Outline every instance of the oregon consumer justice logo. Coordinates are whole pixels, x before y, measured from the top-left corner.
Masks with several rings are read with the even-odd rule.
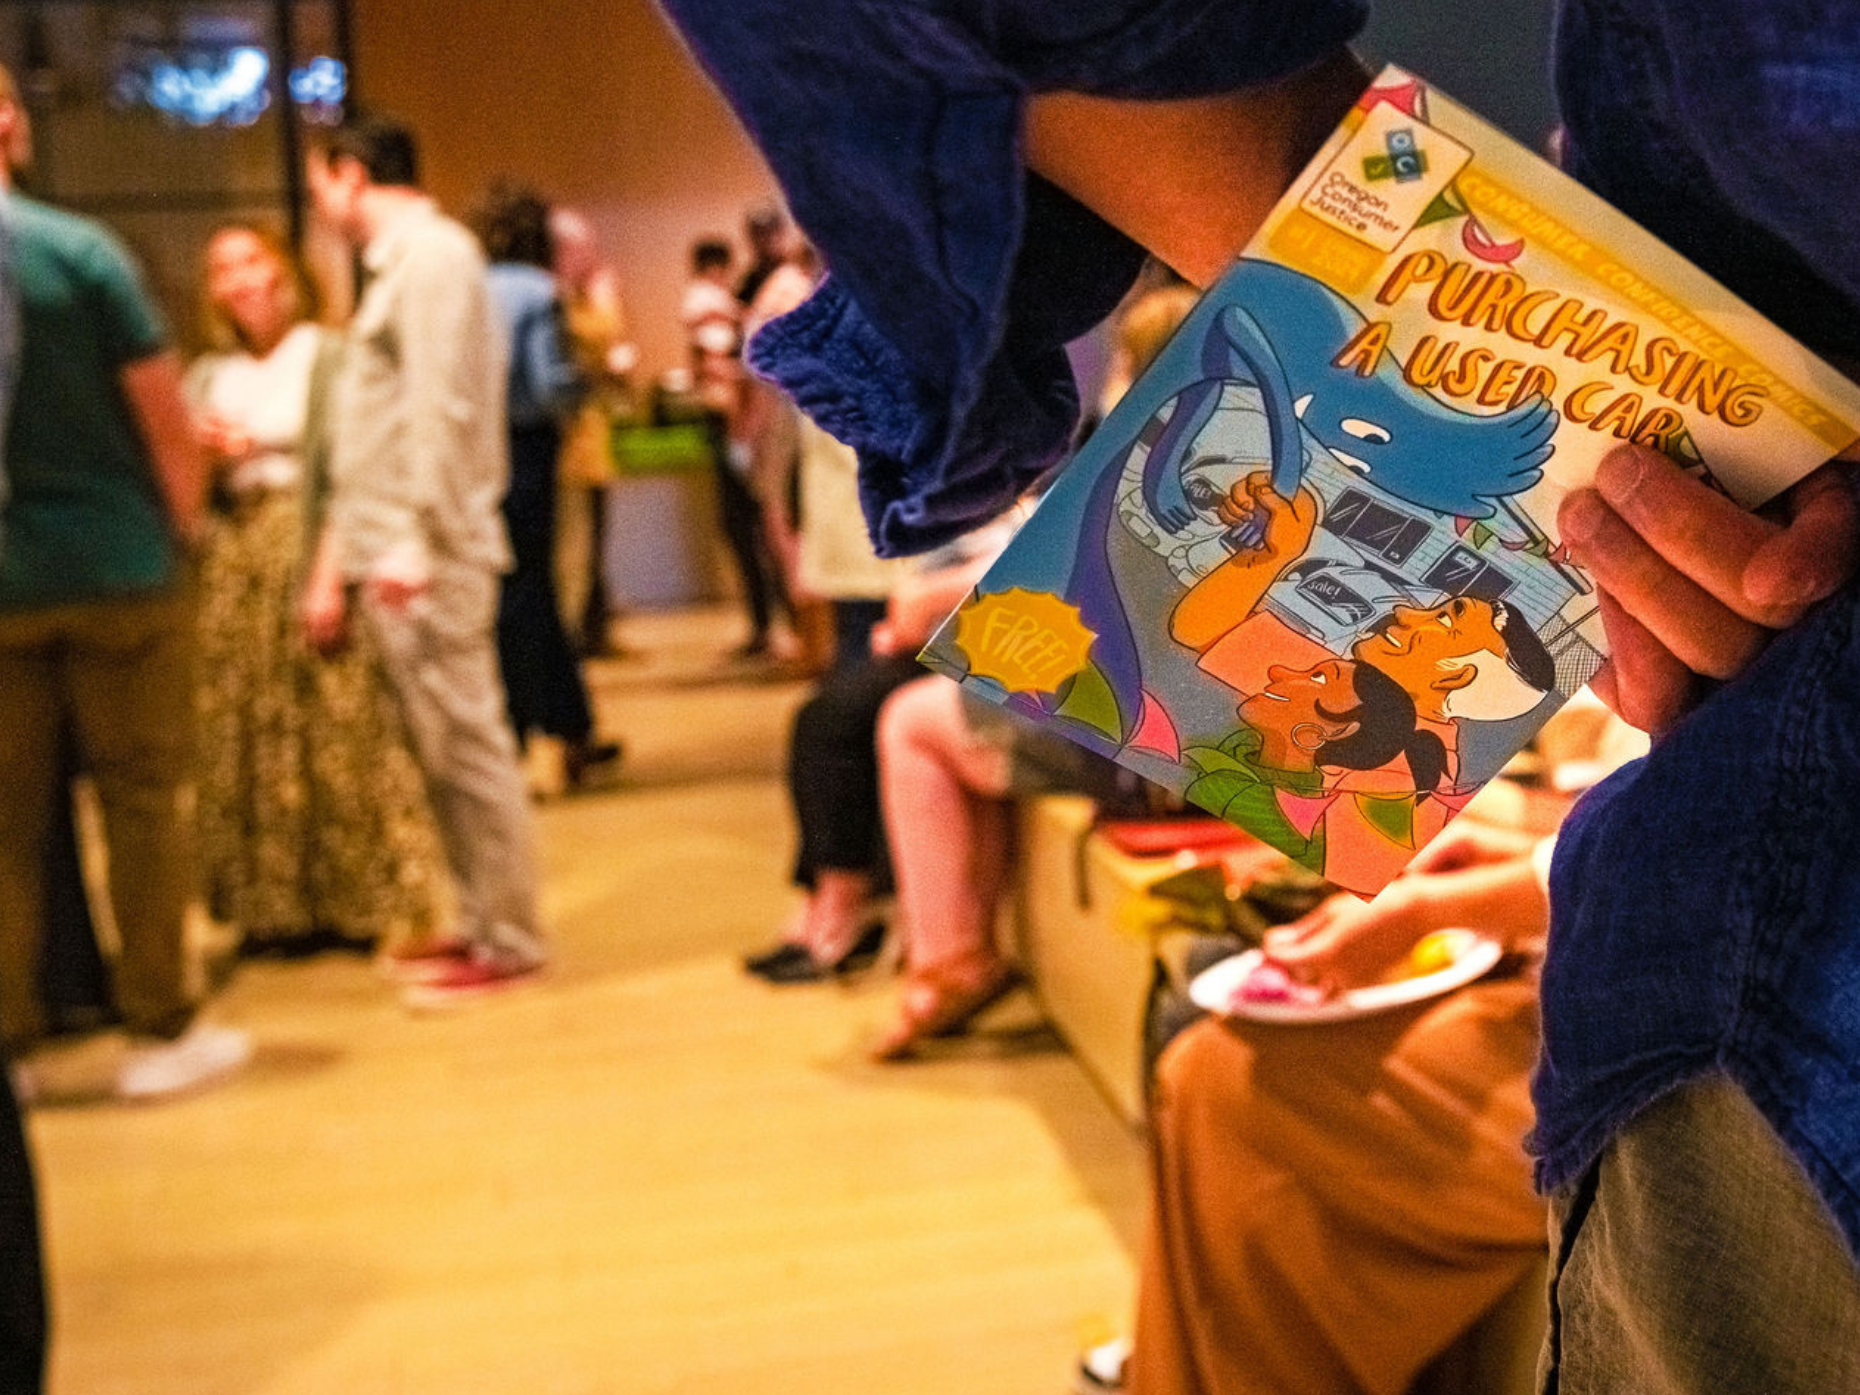
[[[1365,180],[1373,183],[1392,179],[1398,183],[1408,183],[1423,179],[1428,167],[1426,153],[1420,149],[1412,127],[1389,131],[1385,139],[1386,153],[1367,156],[1362,163]]]

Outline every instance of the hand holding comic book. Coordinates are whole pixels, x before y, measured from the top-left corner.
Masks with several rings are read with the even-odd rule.
[[[1775,632],[1796,623],[1807,607],[1831,595],[1854,574],[1860,542],[1860,515],[1849,470],[1838,463],[1821,468],[1790,490],[1773,518],[1751,513],[1689,476],[1659,452],[1628,444],[1603,460],[1593,487],[1567,495],[1557,516],[1563,541],[1595,581],[1611,657],[1590,684],[1630,724],[1657,735],[1686,713],[1697,699],[1700,679],[1727,680],[1743,670]]]
[[[1855,567],[1855,503],[1824,463],[1860,439],[1860,388],[1588,191],[1407,74],[1388,69],[1375,83],[1052,488],[1031,521],[925,653],[931,664],[1229,820],[1340,887],[1370,895],[1389,883],[1573,692],[1592,681],[1634,723],[1658,730],[1692,702],[1695,677],[1728,679]],[[1774,515],[1749,512],[1793,489]]]

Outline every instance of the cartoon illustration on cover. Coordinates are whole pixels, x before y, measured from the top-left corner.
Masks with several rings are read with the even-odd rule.
[[[1257,255],[1266,233],[1211,291],[1050,491],[1009,551],[925,653],[926,661],[1184,795],[1350,890],[1378,890],[1603,662],[1593,587],[1553,541],[1556,502],[1619,439],[1642,440],[1704,469],[1681,407],[1695,368],[1648,344],[1638,366],[1660,369],[1654,392],[1601,392],[1593,381],[1560,395],[1553,361],[1618,363],[1632,376],[1637,360],[1580,358],[1611,332],[1605,314],[1570,296],[1532,289],[1514,269],[1527,242],[1494,238],[1454,185],[1472,152],[1425,124],[1425,88],[1403,75],[1368,92],[1340,151],[1321,156],[1300,209],[1268,226],[1281,238],[1327,216],[1363,249],[1336,279]],[[1708,379],[1691,396],[1724,412],[1728,387]],[[1560,475],[1573,435],[1588,459]]]

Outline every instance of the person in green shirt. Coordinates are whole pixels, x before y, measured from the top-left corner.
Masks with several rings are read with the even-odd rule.
[[[10,76],[0,71],[0,188],[8,192],[9,264],[17,294],[20,343],[0,509],[0,789],[0,1041],[17,1061],[35,1044],[45,1028],[36,980],[43,938],[47,833],[59,801],[68,797],[57,752],[67,730],[96,786],[108,835],[111,898],[121,942],[115,985],[118,1007],[134,1042],[119,1071],[116,1087],[125,1098],[165,1094],[223,1074],[246,1060],[251,1044],[241,1032],[196,1021],[184,974],[183,924],[193,885],[193,862],[179,797],[191,775],[191,617],[184,554],[197,528],[204,489],[202,458],[182,393],[180,368],[127,253],[100,226],[11,192],[13,176],[30,155],[30,128]]]

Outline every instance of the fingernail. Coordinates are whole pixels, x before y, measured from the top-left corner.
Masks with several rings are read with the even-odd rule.
[[[1602,527],[1608,507],[1593,490],[1583,489],[1572,492],[1564,498],[1558,512],[1558,524],[1561,540],[1572,547],[1582,547],[1592,541]]]
[[[1645,480],[1648,470],[1647,454],[1638,448],[1615,449],[1605,457],[1597,471],[1596,484],[1603,498],[1617,505],[1631,498]]]

